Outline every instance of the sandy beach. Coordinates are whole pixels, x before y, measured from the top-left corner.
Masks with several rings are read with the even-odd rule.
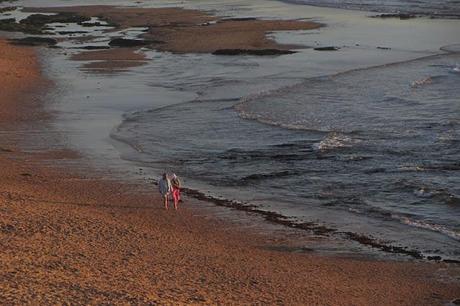
[[[73,150],[25,151],[13,135],[27,125],[44,126],[53,119],[44,106],[48,103],[44,94],[53,91],[56,85],[44,76],[42,62],[37,48],[11,45],[6,39],[0,39],[0,73],[3,79],[0,94],[0,187],[0,295],[0,304],[13,305],[84,304],[193,305],[445,305],[460,298],[459,265],[440,262],[378,260],[324,255],[309,252],[289,252],[262,233],[234,226],[230,222],[198,216],[184,203],[178,212],[164,210],[156,186],[111,179],[85,162],[80,153]],[[142,26],[153,16],[158,17],[144,38],[162,40],[155,49],[180,53],[211,53],[219,49],[292,49],[292,45],[277,43],[265,35],[271,31],[316,29],[320,24],[301,21],[225,20],[197,11],[174,9],[125,10],[111,7],[96,6],[44,9],[40,11],[73,12],[88,16],[102,15],[123,27]],[[83,62],[83,69],[114,70],[142,65],[147,59],[136,47],[76,53],[70,59]]]
[[[458,297],[460,287],[445,276],[441,280],[440,271],[454,275],[454,269],[447,264],[372,261],[326,257],[270,251],[262,248],[269,245],[265,236],[233,229],[222,230],[222,223],[196,218],[185,208],[178,213],[164,211],[156,192],[137,193],[138,187],[128,184],[89,178],[77,173],[89,170],[71,172],[60,169],[40,166],[43,159],[78,158],[70,152],[46,152],[39,154],[26,153],[9,142],[7,136],[2,138],[0,160],[2,169],[0,203],[1,274],[0,299],[5,304],[40,304],[59,303],[94,304],[102,303],[169,304],[187,303],[194,304],[258,304],[323,305],[441,305]],[[44,81],[40,79],[40,69],[34,49],[14,47],[2,41],[0,46],[3,81],[1,125],[17,126],[35,119],[35,112],[24,103],[24,97],[37,89],[37,85]]]

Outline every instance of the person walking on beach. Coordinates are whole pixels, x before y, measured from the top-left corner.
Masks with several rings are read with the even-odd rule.
[[[171,181],[172,189],[172,194],[174,202],[174,206],[177,211],[178,208],[178,204],[181,199],[180,196],[181,181],[179,179],[176,174],[173,174],[172,177]]]
[[[168,209],[168,202],[169,194],[170,194],[172,190],[171,183],[166,173],[163,173],[162,178],[158,181],[159,191],[162,196],[164,204],[165,209]]]

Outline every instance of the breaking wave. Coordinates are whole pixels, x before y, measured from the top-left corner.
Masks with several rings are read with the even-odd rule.
[[[411,219],[407,217],[403,216],[393,215],[393,218],[399,221],[404,224],[411,226],[428,230],[440,233],[445,235],[456,240],[460,241],[460,232],[445,227],[441,225],[425,221]]]
[[[357,143],[358,141],[353,139],[350,137],[346,135],[335,132],[330,132],[326,137],[326,138],[321,141],[320,142],[313,145],[314,149],[322,151],[329,150],[340,148],[345,148],[352,147],[354,143]]]

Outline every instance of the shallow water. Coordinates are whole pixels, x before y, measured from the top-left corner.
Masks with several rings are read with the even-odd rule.
[[[209,188],[218,194],[294,217],[303,222],[318,221],[338,230],[370,235],[375,238],[422,251],[426,254],[439,253],[457,258],[460,238],[460,174],[460,103],[460,75],[456,70],[460,57],[457,53],[393,65],[360,70],[307,80],[299,84],[243,100],[228,99],[196,100],[190,102],[128,115],[114,135],[137,149],[138,154],[129,154],[127,158],[142,162],[159,171],[163,168],[176,169],[185,177],[193,180],[195,189]],[[413,228],[428,229],[430,233],[420,233]]]
[[[419,14],[447,18],[445,17],[460,18],[460,2],[455,0],[449,1],[451,0],[349,0],[345,1],[333,0],[284,0],[285,2],[298,4],[319,6],[322,7],[330,7],[348,9],[370,11],[385,13],[404,13]]]

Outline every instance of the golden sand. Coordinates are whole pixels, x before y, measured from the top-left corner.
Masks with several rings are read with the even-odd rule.
[[[216,304],[342,305],[442,305],[460,295],[460,285],[446,279],[442,282],[437,274],[442,270],[454,273],[455,266],[437,263],[395,262],[349,259],[273,251],[265,247],[273,245],[266,236],[223,225],[222,221],[197,218],[185,205],[177,212],[163,210],[155,188],[146,193],[144,187],[81,174],[92,171],[88,166],[72,169],[44,166],[42,161],[57,158],[77,159],[78,155],[68,151],[35,154],[23,152],[3,134],[0,140],[0,304],[103,304]],[[0,126],[19,126],[36,119],[41,103],[37,103],[37,107],[30,107],[24,97],[36,93],[41,83],[39,65],[32,49],[13,47],[0,40],[0,72],[2,76],[2,87],[0,93]]]

